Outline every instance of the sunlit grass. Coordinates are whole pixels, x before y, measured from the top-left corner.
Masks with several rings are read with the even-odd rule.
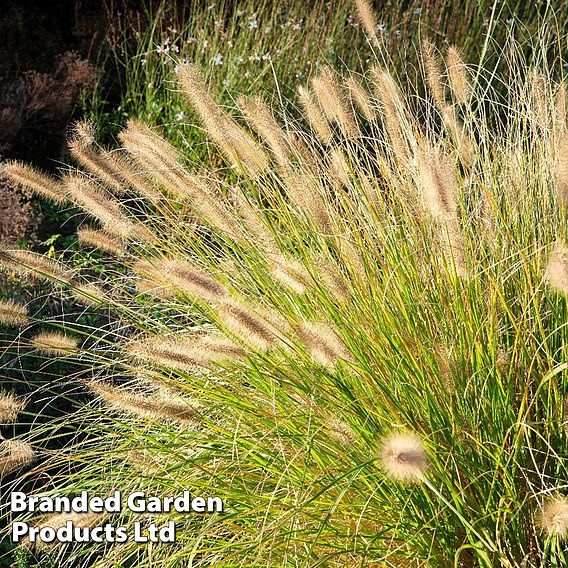
[[[565,566],[566,506],[566,304],[568,265],[566,250],[566,115],[562,60],[551,57],[554,46],[543,29],[541,45],[528,58],[511,36],[492,67],[463,64],[458,52],[450,51],[451,74],[438,51],[423,43],[419,57],[427,76],[397,83],[379,55],[361,87],[374,113],[350,98],[345,77],[326,70],[304,86],[316,112],[300,118],[293,104],[263,106],[263,101],[240,100],[247,120],[225,112],[210,99],[194,65],[180,68],[180,89],[214,141],[211,162],[181,152],[139,121],[131,121],[119,138],[126,149],[112,152],[128,162],[112,162],[83,127],[76,131],[109,174],[124,185],[124,194],[77,173],[63,178],[70,206],[81,208],[123,246],[107,248],[102,261],[85,258],[79,275],[31,256],[0,250],[0,260],[7,270],[39,275],[56,284],[52,294],[67,300],[88,284],[97,284],[105,294],[86,298],[85,312],[97,316],[86,322],[70,312],[43,322],[30,313],[31,322],[52,330],[49,355],[62,355],[71,370],[63,382],[95,395],[72,415],[34,428],[25,440],[37,448],[38,464],[12,484],[14,488],[44,472],[50,475],[43,494],[72,494],[84,490],[103,497],[118,489],[166,497],[189,489],[196,495],[223,497],[227,511],[211,516],[168,514],[179,525],[176,544],[141,548],[137,543],[54,548],[53,555],[87,566],[507,566]],[[42,440],[59,436],[70,419],[77,425],[78,437],[58,450],[42,450]],[[20,333],[20,350],[41,347],[30,328]],[[125,510],[107,522],[131,526],[139,517]],[[68,336],[70,356],[60,353]]]

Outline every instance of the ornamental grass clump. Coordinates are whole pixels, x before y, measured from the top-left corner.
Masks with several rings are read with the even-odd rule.
[[[566,507],[567,309],[567,219],[559,158],[567,119],[556,95],[563,90],[545,65],[540,97],[531,96],[533,71],[542,60],[527,61],[517,52],[500,83],[509,87],[506,102],[491,89],[495,70],[466,68],[455,47],[446,54],[425,43],[423,84],[400,83],[381,65],[356,78],[325,68],[298,93],[304,114],[292,116],[258,98],[239,100],[243,117],[219,108],[194,65],[182,65],[179,85],[211,139],[211,164],[191,162],[156,131],[133,119],[120,137],[123,147],[111,153],[117,164],[126,164],[135,181],[102,159],[110,150],[97,147],[87,125],[79,125],[70,144],[82,170],[66,175],[66,194],[90,220],[79,231],[83,271],[73,273],[62,263],[26,252],[0,249],[0,265],[18,279],[37,274],[56,297],[90,296],[77,317],[70,313],[42,322],[30,313],[18,347],[69,364],[68,382],[87,389],[92,397],[72,414],[30,433],[30,442],[55,435],[63,423],[75,422],[81,436],[56,451],[35,450],[38,466],[15,478],[14,487],[48,470],[51,482],[43,493],[72,495],[84,489],[97,496],[138,491],[161,498],[189,489],[193,494],[224,499],[224,513],[205,515],[169,513],[159,518],[177,523],[177,542],[144,546],[134,542],[52,547],[51,554],[88,566],[465,566],[565,566]],[[5,472],[32,462],[22,447],[2,458]],[[132,528],[139,516],[125,509],[104,521]],[[26,313],[4,302],[4,324]],[[374,23],[366,3],[360,0],[361,19],[369,29]],[[89,263],[92,246],[101,249],[96,271]],[[44,522],[30,513],[20,515],[33,525]],[[24,183],[23,170],[6,169]]]

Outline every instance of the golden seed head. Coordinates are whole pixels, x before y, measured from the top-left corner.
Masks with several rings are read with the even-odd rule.
[[[106,231],[86,226],[78,228],[77,233],[79,244],[90,246],[117,256],[124,256],[126,253],[126,247],[124,243],[120,238],[113,235]]]
[[[393,432],[381,441],[379,455],[381,466],[388,477],[404,482],[416,482],[422,480],[428,467],[428,461],[420,438],[415,433],[403,433]]]
[[[300,208],[307,218],[321,234],[328,235],[332,233],[332,221],[326,203],[326,198],[325,187],[320,178],[314,175],[292,171],[288,171],[282,176],[288,193],[292,201]]]
[[[568,133],[566,133],[561,138],[558,144],[556,163],[556,191],[559,204],[563,207],[568,206]]]
[[[306,289],[306,283],[309,279],[309,275],[301,264],[281,254],[275,254],[269,256],[269,268],[271,276],[279,283],[283,285],[298,294],[303,294]]]
[[[437,147],[432,146],[428,142],[424,142],[421,146],[418,153],[418,168],[423,191],[424,202],[434,218],[440,220],[454,219],[457,205],[456,200],[456,193],[452,167],[447,156]]]
[[[149,337],[132,341],[127,345],[127,352],[140,362],[160,367],[167,367],[187,372],[194,372],[199,369],[211,367],[217,362],[238,359],[244,356],[247,352],[226,338],[206,335],[189,336],[184,335],[163,338],[159,337]]]
[[[343,151],[338,148],[332,148],[330,155],[330,161],[331,171],[333,172],[334,176],[340,184],[346,187],[350,187],[352,173],[351,168]]]
[[[360,23],[362,24],[368,37],[375,46],[379,46],[379,42],[376,31],[377,27],[377,23],[375,13],[369,0],[355,0],[355,5]]]
[[[322,143],[327,144],[331,142],[333,135],[331,130],[326,120],[312,94],[307,88],[300,86],[298,89],[298,96],[306,117],[310,125]]]
[[[549,257],[545,275],[545,280],[552,289],[563,294],[568,294],[568,248],[563,242],[557,242]]]
[[[329,436],[343,446],[348,447],[353,446],[357,440],[357,435],[349,425],[344,421],[334,417],[330,417],[325,422],[324,426]]]
[[[11,473],[28,465],[32,462],[36,454],[30,444],[17,440],[3,440],[0,444],[0,477]]]
[[[354,116],[348,104],[339,79],[336,73],[330,67],[324,67],[319,74],[312,79],[312,86],[315,93],[325,114],[330,121],[335,121],[345,135],[349,137],[355,137],[360,133]]]
[[[127,189],[121,179],[116,177],[115,172],[110,169],[101,153],[92,147],[92,145],[82,138],[75,138],[68,142],[70,154],[77,163],[88,171],[90,175],[94,175],[106,186],[112,189],[119,194],[123,194]]]
[[[79,120],[72,125],[71,134],[73,139],[78,139],[82,140],[86,143],[91,144],[95,143],[96,128],[93,122],[88,120]]]
[[[4,163],[1,170],[14,184],[31,190],[35,194],[59,204],[65,204],[68,200],[67,190],[61,181],[48,174],[41,172],[32,166],[16,161]]]
[[[311,322],[305,321],[299,326],[298,335],[307,348],[313,360],[323,366],[332,367],[340,360],[351,360],[352,358],[350,353],[345,345],[331,326],[320,322]]]
[[[71,197],[75,203],[101,222],[107,231],[113,234],[126,239],[151,239],[148,230],[128,217],[121,204],[113,197],[98,186],[86,176],[79,174],[71,174],[66,177],[65,182]]]
[[[269,146],[273,153],[277,161],[281,164],[287,164],[293,156],[293,147],[287,133],[280,126],[274,117],[271,107],[259,97],[241,97],[237,102],[247,120]]]
[[[98,306],[108,301],[109,299],[104,291],[97,285],[93,283],[88,283],[90,284],[74,285],[71,290],[74,296],[80,303],[89,306]]]
[[[436,47],[428,41],[423,41],[421,53],[426,76],[426,80],[436,104],[441,110],[445,105],[445,95],[440,63]]]
[[[367,120],[372,121],[376,118],[376,111],[370,94],[363,86],[355,76],[349,76],[346,80],[346,87],[349,92],[351,97],[355,104],[356,104]]]
[[[198,421],[198,411],[189,401],[170,393],[166,398],[164,390],[160,396],[143,396],[123,387],[117,387],[107,383],[88,381],[86,386],[109,405],[120,412],[137,415],[157,421],[168,420],[185,423],[185,422],[194,423]]]
[[[79,344],[78,340],[60,332],[41,332],[33,337],[31,340],[31,347],[47,355],[60,356],[68,356],[76,354],[79,348]]]
[[[568,535],[568,499],[564,496],[556,496],[547,500],[542,506],[538,512],[537,518],[537,522],[541,530],[551,536],[556,537],[561,540],[565,540]]]
[[[21,398],[13,394],[0,392],[0,423],[5,424],[15,422],[19,414],[23,409],[25,405],[25,401]]]
[[[0,247],[0,267],[8,271],[12,271],[19,275],[32,278],[39,280],[51,281],[57,283],[68,283],[73,275],[73,271],[69,269],[61,263],[40,254],[30,251],[18,249],[9,249]]]
[[[390,73],[377,67],[372,69],[372,76],[374,88],[382,109],[385,127],[389,137],[392,148],[396,157],[399,162],[406,164],[410,163],[410,149],[407,134],[408,129],[405,122],[405,103],[401,92],[396,82]]]
[[[275,332],[270,323],[268,322],[254,311],[251,306],[234,301],[227,301],[220,306],[217,310],[221,326],[226,329],[229,333],[234,335],[250,347],[259,351],[266,351],[273,345],[276,339]]]
[[[147,279],[155,282],[158,288],[164,286],[169,289],[189,296],[194,299],[206,302],[219,302],[227,295],[222,285],[205,273],[199,268],[186,261],[175,259],[165,259],[152,261],[140,261],[133,266],[134,271]]]
[[[23,326],[27,324],[29,320],[27,309],[25,306],[10,300],[4,301],[0,300],[0,325],[13,326]]]
[[[267,169],[269,165],[269,161],[265,153],[249,134],[227,115],[215,102],[209,94],[199,71],[195,65],[185,64],[180,66],[179,80],[182,89],[199,115],[210,137],[227,156],[231,162],[241,165],[249,175],[256,176]]]
[[[472,90],[469,73],[463,61],[459,52],[455,46],[448,47],[446,58],[446,62],[448,71],[450,86],[455,97],[460,103],[466,103],[470,99]]]

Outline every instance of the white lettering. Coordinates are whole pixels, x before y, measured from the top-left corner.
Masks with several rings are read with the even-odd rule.
[[[13,512],[21,512],[27,510],[27,503],[26,494],[23,492],[11,492],[10,510]]]
[[[27,523],[23,522],[14,522],[12,526],[12,540],[14,543],[19,542],[20,538],[24,535],[28,533],[29,528]]]
[[[127,505],[129,509],[133,512],[139,512],[137,513],[145,512],[146,510],[145,496],[144,492],[133,492],[128,498]]]

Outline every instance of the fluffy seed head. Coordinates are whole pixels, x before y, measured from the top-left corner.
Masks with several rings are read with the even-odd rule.
[[[130,342],[126,351],[137,360],[155,366],[163,366],[187,372],[193,372],[201,368],[207,368],[216,362],[221,361],[238,359],[245,355],[245,351],[227,339],[221,337],[201,336],[180,336],[161,338],[152,337]]]
[[[213,227],[217,231],[225,233],[235,240],[240,241],[246,240],[246,237],[239,223],[236,221],[232,211],[228,208],[224,197],[218,189],[216,185],[217,181],[209,177],[187,174],[180,177],[180,181],[178,188],[184,201],[189,201],[192,209],[196,215],[200,220]]]
[[[550,287],[555,290],[564,294],[568,294],[568,247],[563,242],[558,242],[555,246],[549,257],[545,275],[545,279]]]
[[[455,45],[448,48],[446,58],[446,62],[448,71],[450,86],[455,97],[460,103],[465,103],[471,98],[471,86],[469,73]]]
[[[196,354],[189,352],[186,343],[182,339],[176,338],[147,338],[140,340],[136,340],[129,343],[127,347],[127,352],[137,360],[144,363],[159,367],[162,366],[186,372],[192,372],[201,366],[207,366],[208,362]]]
[[[96,306],[109,300],[108,298],[103,290],[95,284],[91,283],[89,284],[77,285],[73,285],[72,292],[75,298],[81,303],[88,306]]]
[[[0,268],[14,272],[19,275],[40,280],[60,282],[69,282],[74,273],[64,265],[43,255],[26,250],[14,249],[7,249],[0,246]]]
[[[326,420],[324,425],[329,435],[336,441],[343,446],[348,447],[352,446],[357,441],[357,436],[351,427],[343,421],[335,417],[331,417]]]
[[[88,171],[89,173],[94,175],[102,181],[104,185],[112,189],[119,194],[124,193],[127,189],[121,179],[116,177],[115,172],[109,167],[101,153],[94,148],[92,142],[81,136],[76,136],[68,142],[69,151],[74,160]]]
[[[23,410],[25,404],[24,400],[10,393],[0,393],[0,423],[5,424],[15,422],[19,413]]]
[[[311,92],[306,88],[301,85],[298,89],[298,96],[306,117],[309,123],[321,141],[326,144],[331,142],[333,135],[331,130],[328,124]]]
[[[160,284],[153,280],[145,278],[142,278],[136,281],[136,289],[138,293],[153,296],[165,300],[171,300],[175,299],[175,292],[163,284]]]
[[[335,365],[340,359],[351,360],[351,355],[343,342],[329,325],[318,322],[304,322],[299,326],[298,335],[301,340],[306,346],[313,360],[318,363],[324,366],[331,367]]]
[[[161,135],[143,122],[135,118],[131,118],[128,122],[126,130],[120,133],[121,140],[123,135],[136,144],[137,149],[141,152],[145,152],[153,155],[166,168],[175,171],[179,168],[179,161],[180,157],[178,152],[173,145],[169,142]]]
[[[563,207],[568,206],[568,133],[563,135],[559,142],[557,154],[556,172],[557,194],[559,204]]]
[[[466,132],[463,125],[456,115],[455,108],[449,105],[445,105],[441,110],[444,125],[449,132],[455,144],[460,159],[463,165],[469,168],[473,162],[472,140]]]
[[[0,445],[0,477],[9,474],[30,464],[34,460],[35,453],[30,444],[17,440],[4,440]]]
[[[34,528],[41,529],[48,527],[52,528],[57,531],[59,529],[66,526],[70,523],[72,527],[89,528],[97,526],[103,517],[103,513],[95,513],[90,511],[82,513],[72,512],[56,513],[43,517],[39,523],[33,524]],[[57,540],[50,542],[45,542],[40,539],[36,539],[32,544],[27,537],[21,541],[23,545],[29,548],[33,548],[39,551],[44,550],[48,550],[56,546]]]
[[[282,175],[288,194],[293,202],[303,211],[306,216],[321,233],[328,235],[332,233],[332,222],[326,205],[325,196],[325,188],[321,181],[317,176],[309,174],[303,174],[293,171],[289,171]]]
[[[380,45],[376,32],[377,26],[376,17],[372,7],[368,0],[355,0],[355,5],[360,23],[362,24],[369,39],[376,46]]]
[[[2,167],[2,172],[14,183],[18,185],[29,189],[39,196],[43,197],[60,204],[64,204],[68,201],[67,192],[63,184],[55,178],[38,170],[32,166],[15,161],[5,163]]]
[[[354,76],[349,76],[346,80],[346,87],[349,92],[351,97],[367,120],[372,121],[376,118],[376,111],[369,93]]]
[[[345,301],[349,298],[349,287],[345,278],[337,266],[336,266],[329,261],[319,256],[313,255],[310,261],[314,271],[313,277],[319,285],[323,285],[327,293],[331,292],[338,300]]]
[[[68,356],[76,353],[79,346],[78,340],[62,333],[58,332],[41,332],[32,338],[30,345],[38,351],[47,355],[60,356]]]
[[[540,128],[542,128],[549,123],[549,111],[548,107],[549,103],[549,97],[547,91],[547,81],[543,73],[536,69],[534,69],[530,75],[529,78],[531,100],[530,100],[532,112],[533,110],[535,123]]]
[[[331,169],[335,176],[338,182],[347,187],[349,187],[351,180],[351,169],[343,151],[338,148],[333,148],[330,153],[330,163]]]
[[[152,239],[147,230],[141,225],[129,219],[120,203],[104,192],[93,182],[85,176],[78,174],[66,176],[66,185],[70,195],[75,202],[86,211],[101,222],[107,231],[113,234],[126,239]]]
[[[81,120],[74,123],[72,129],[72,136],[77,139],[80,139],[89,144],[95,144],[96,128],[93,122],[88,120]]]
[[[179,165],[176,152],[166,146],[167,142],[145,125],[139,121],[131,119],[126,128],[119,133],[119,140],[130,157],[143,171],[147,172],[155,184],[165,191],[170,191],[177,186]],[[146,194],[153,200],[156,195],[156,191],[151,188],[148,192],[143,188],[141,194]],[[127,161],[120,169],[128,168]],[[128,175],[130,179],[136,179],[136,177]]]
[[[112,407],[119,411],[149,418],[156,421],[167,420],[195,423],[198,419],[197,411],[186,401],[179,397],[170,396],[169,398],[151,396],[143,396],[124,388],[119,388],[112,385],[99,382],[88,381],[87,386],[99,397]]]
[[[428,41],[423,41],[421,53],[428,85],[438,108],[443,108],[445,105],[445,98],[444,87],[442,81],[442,76],[437,51],[434,45]]]
[[[242,97],[238,100],[238,104],[247,120],[270,147],[277,161],[281,164],[287,164],[293,154],[292,146],[287,135],[276,121],[273,115],[271,108],[259,97]]]
[[[102,251],[121,256],[126,255],[126,248],[122,240],[106,231],[86,226],[78,228],[77,233],[79,243],[96,248]]]
[[[208,302],[216,302],[222,300],[225,296],[225,290],[220,284],[201,270],[187,262],[175,259],[166,259],[151,262],[141,261],[133,266],[134,271],[159,285],[163,285],[167,288],[184,293],[197,300]]]
[[[26,307],[11,300],[4,301],[0,300],[0,324],[10,326],[22,326],[28,323],[29,319]]]
[[[242,165],[249,174],[255,176],[266,169],[269,164],[267,157],[258,144],[239,126],[223,112],[210,96],[198,70],[194,65],[185,64],[180,66],[179,78],[182,89],[199,115],[210,137],[228,157],[232,161]]]
[[[551,536],[555,536],[564,541],[568,535],[568,499],[563,496],[556,496],[546,501],[539,510],[537,517],[537,521],[542,531]]]
[[[276,335],[268,322],[265,321],[254,312],[249,306],[232,301],[222,304],[217,311],[221,325],[229,332],[235,335],[251,347],[260,351],[266,351],[271,347],[276,339]]]
[[[315,93],[325,114],[330,121],[335,121],[346,136],[357,136],[359,131],[355,118],[347,102],[339,80],[335,72],[325,66],[320,73],[312,79],[312,86]]]
[[[124,151],[108,151],[102,150],[99,155],[100,159],[103,160],[107,167],[117,179],[121,180],[125,187],[129,187],[137,193],[152,203],[157,203],[162,199],[162,194],[149,179],[147,171],[143,168],[137,167]]]
[[[380,451],[379,455],[381,465],[387,476],[395,480],[406,482],[416,482],[422,480],[428,465],[427,458],[420,439],[415,433],[400,433],[394,432],[383,439],[380,445]]]
[[[292,259],[287,258],[280,254],[275,254],[270,256],[269,263],[270,273],[276,281],[298,294],[303,294],[306,289],[306,283],[309,277],[302,265]]]
[[[237,209],[248,232],[253,236],[256,247],[270,254],[274,253],[279,250],[273,235],[265,223],[258,207],[250,203],[246,197],[241,192],[235,195]]]
[[[440,149],[432,146],[426,142],[422,144],[418,154],[418,165],[424,196],[424,201],[434,218],[440,220],[447,220],[454,217],[456,209],[455,191],[452,168],[447,157],[442,153]]]
[[[375,67],[372,71],[373,82],[377,96],[381,104],[384,119],[385,127],[391,142],[392,148],[397,159],[403,163],[408,163],[410,159],[410,150],[406,134],[405,121],[405,106],[403,97],[397,84],[391,75],[385,70]]]

